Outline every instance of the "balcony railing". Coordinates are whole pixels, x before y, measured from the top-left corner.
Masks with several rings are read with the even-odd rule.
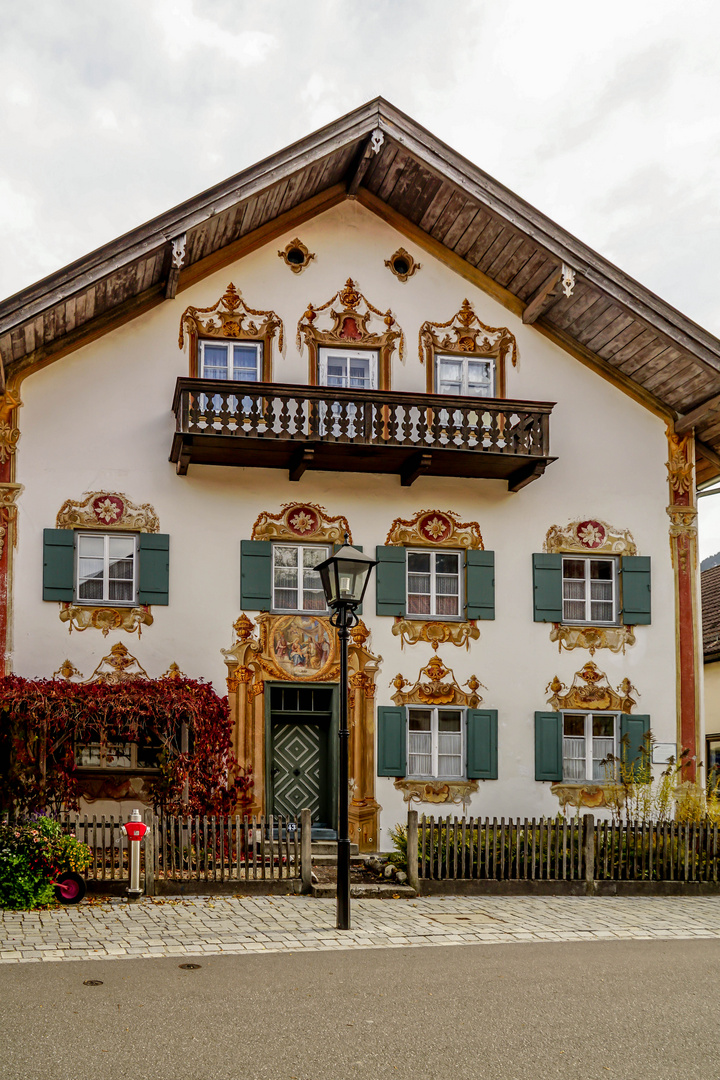
[[[190,464],[204,464],[287,469],[291,480],[298,480],[306,469],[399,474],[402,485],[409,485],[420,475],[506,479],[510,490],[518,490],[542,474],[553,458],[549,456],[549,419],[553,403],[304,386],[181,378],[177,382],[173,404],[177,424],[170,459],[184,475]]]

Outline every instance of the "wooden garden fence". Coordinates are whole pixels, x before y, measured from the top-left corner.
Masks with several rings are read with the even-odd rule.
[[[696,824],[596,821],[593,814],[574,819],[556,818],[531,819],[428,817],[409,811],[407,835],[409,876],[413,882],[413,862],[417,861],[417,881],[464,881],[471,880],[518,881],[653,882],[718,883],[718,825]]]
[[[144,815],[148,829],[141,847],[141,873],[144,877],[146,894],[153,895],[158,891],[169,892],[191,885],[196,893],[207,885],[209,890],[220,885],[301,881],[307,887],[310,881],[310,814],[303,812],[301,819],[278,816],[259,817],[194,815],[186,816],[156,815],[149,811]],[[128,883],[128,841],[122,830],[122,821],[111,817],[65,814],[59,818],[65,832],[71,833],[91,848],[92,860],[85,877],[92,883]],[[305,851],[303,847],[303,825],[305,829]]]

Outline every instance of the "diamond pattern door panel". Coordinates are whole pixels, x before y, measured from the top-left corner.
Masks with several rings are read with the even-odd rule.
[[[320,818],[320,759],[320,745],[321,733],[319,725],[309,724],[287,723],[274,725],[273,734],[273,771],[274,813],[299,817],[301,809],[307,808],[311,810],[313,822]]]

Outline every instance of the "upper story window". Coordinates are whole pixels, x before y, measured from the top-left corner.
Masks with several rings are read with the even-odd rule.
[[[330,551],[328,546],[278,543],[272,546],[273,609],[277,611],[294,612],[326,612],[326,604],[320,576],[315,567],[329,557]]]
[[[460,618],[463,612],[462,581],[463,558],[462,553],[444,550],[407,550],[407,616],[425,616],[431,618]]]
[[[563,623],[600,623],[611,624],[617,622],[618,615],[617,562],[616,558],[580,557],[574,556],[562,556],[562,577]]]
[[[212,340],[200,340],[198,344],[199,352],[199,370],[201,378],[240,381],[260,381],[262,377],[262,357],[263,347],[261,342],[224,342]]]
[[[324,386],[351,389],[376,389],[378,385],[378,350],[364,350],[321,348],[319,352],[319,385]]]
[[[435,354],[436,380],[435,392],[440,394],[490,397],[495,397],[495,358],[479,358],[440,354]]]
[[[76,601],[80,603],[97,604],[132,605],[136,603],[137,591],[137,536],[114,533],[83,533],[77,533]]]
[[[408,758],[407,777],[447,779],[464,777],[463,744],[463,722],[464,710],[455,708],[419,708],[409,707],[407,711],[408,719]]]
[[[563,714],[563,780],[571,782],[602,782],[611,778],[612,772],[608,765],[603,764],[610,754],[617,756],[617,717],[615,713],[567,712]]]

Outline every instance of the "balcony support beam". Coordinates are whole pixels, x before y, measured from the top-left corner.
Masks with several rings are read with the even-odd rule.
[[[419,452],[411,457],[403,466],[401,472],[401,486],[411,486],[418,477],[424,473],[428,472],[432,463],[432,454],[429,452]]]
[[[525,464],[518,469],[508,477],[508,490],[512,492],[517,492],[530,483],[543,475],[546,467],[546,461],[539,461]]]
[[[299,481],[307,468],[313,465],[316,450],[312,447],[300,447],[293,455],[289,469],[289,481]]]

